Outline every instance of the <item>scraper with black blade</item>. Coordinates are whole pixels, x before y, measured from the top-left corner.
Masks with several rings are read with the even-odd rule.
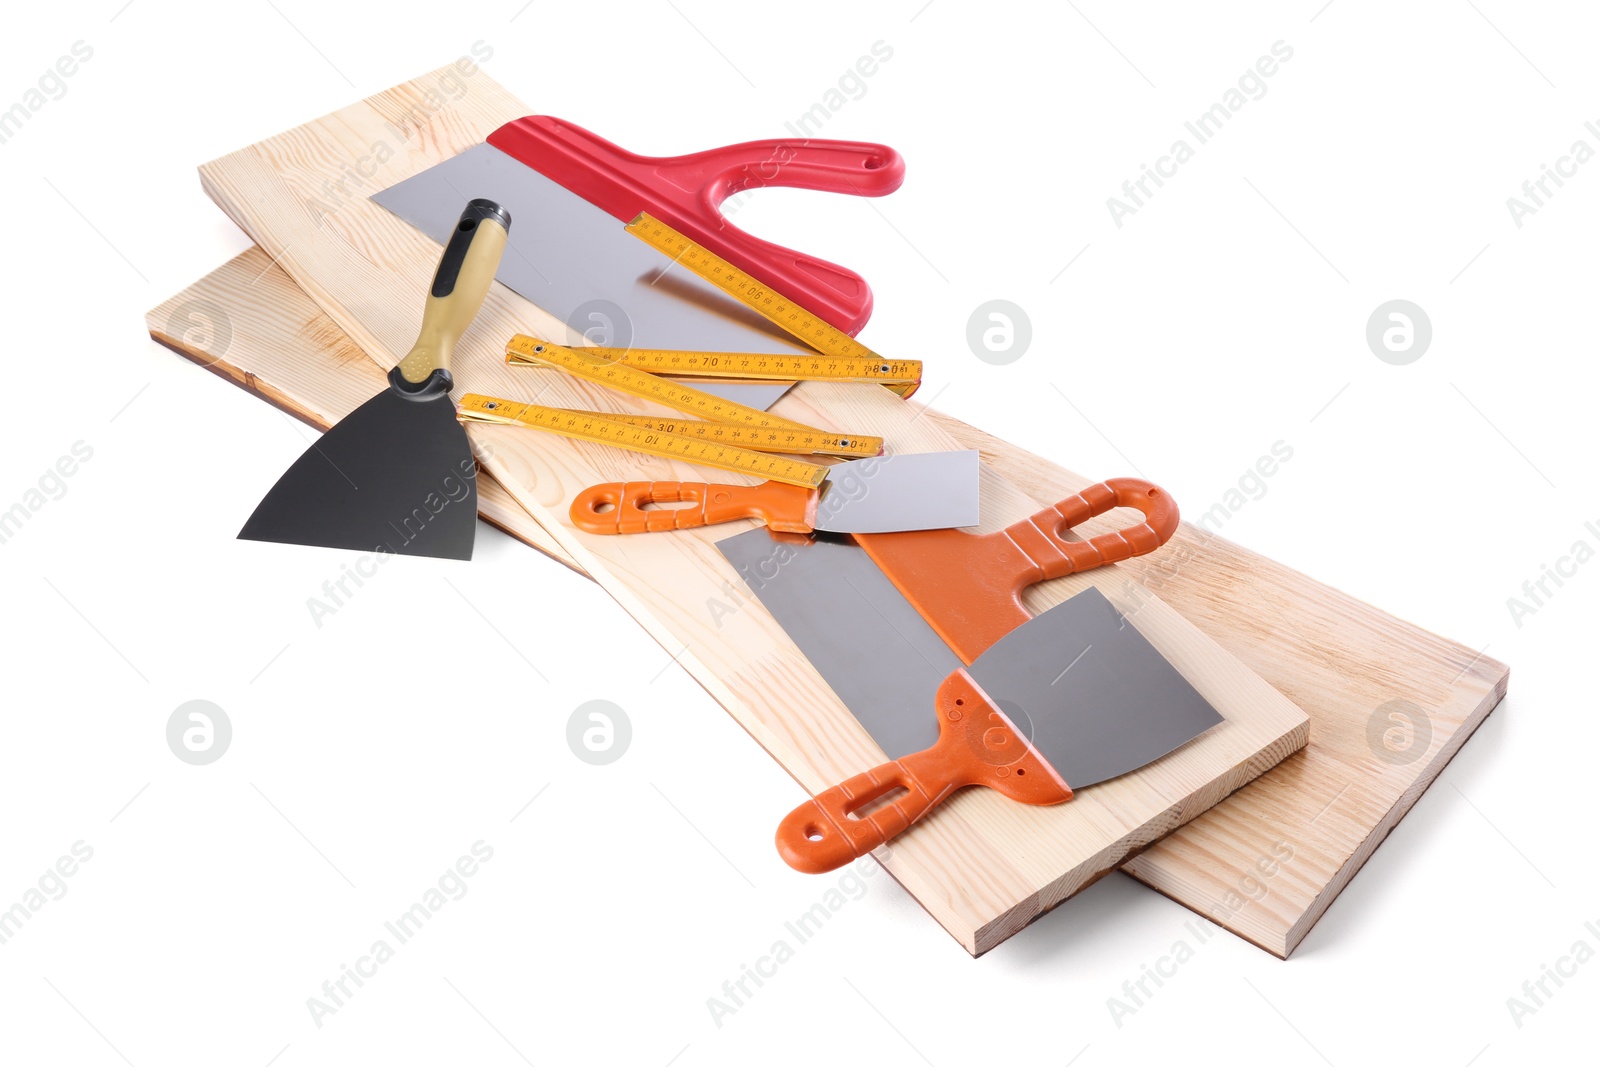
[[[470,560],[477,523],[476,463],[449,394],[453,384],[449,368],[453,348],[481,308],[499,263],[511,221],[508,213],[492,200],[475,199],[462,211],[448,240],[428,296],[420,336],[409,354],[389,372],[389,387],[345,417],[305,451],[268,492],[237,536],[242,539]]]

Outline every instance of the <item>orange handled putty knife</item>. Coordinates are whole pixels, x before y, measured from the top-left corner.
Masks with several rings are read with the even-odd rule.
[[[969,667],[953,669],[938,688],[925,717],[937,719],[935,744],[859,774],[803,803],[782,821],[775,837],[780,856],[792,867],[812,874],[836,869],[902,833],[961,787],[986,786],[1024,803],[1046,805],[1071,800],[1075,791],[1127,773],[1165,756],[1224,720],[1213,707],[1096,589],[1090,588],[1010,631]]]
[[[755,486],[676,482],[608,483],[587,488],[575,498],[569,512],[575,526],[594,534],[642,533],[692,528],[750,518],[762,520],[770,530],[793,533],[880,533],[931,530],[976,525],[979,521],[979,452],[972,450],[873,457],[830,466],[820,489],[769,481]],[[678,508],[647,507],[652,504],[688,502],[691,506]]]
[[[1194,691],[1099,593],[1080,595],[1031,621],[1018,596],[1027,585],[1155,549],[1177,529],[1177,511],[1169,496],[1146,481],[1116,479],[1087,489],[1003,530],[983,536],[961,533],[935,538],[946,550],[898,550],[897,541],[928,542],[924,533],[776,539],[764,530],[747,531],[719,541],[717,547],[890,759],[908,761],[910,767],[886,765],[830,791],[787,821],[778,842],[786,860],[803,871],[825,870],[886,838],[895,819],[908,825],[959,784],[990,784],[1030,803],[1055,803],[1071,795],[1060,783],[1079,789],[1163,756],[1167,709],[1194,728],[1205,717],[1187,715]],[[1055,776],[971,776],[974,759],[988,767],[1011,766],[1028,772],[1021,747],[989,746],[967,760],[957,747],[967,743],[948,716],[947,697],[973,702],[956,677],[963,670],[1023,736],[1033,741]],[[1069,527],[1121,504],[1144,512],[1143,523],[1083,542],[1066,540]],[[920,785],[893,810],[857,814],[895,788],[877,783],[914,778]],[[894,582],[856,542],[872,542],[899,567]],[[1045,720],[1068,724],[1059,743],[1041,742],[1033,727]],[[945,582],[961,592],[950,601],[926,594],[915,604],[904,589],[923,591]],[[1030,682],[1029,663],[1049,665],[1048,686]],[[925,561],[926,583],[906,574],[914,557]],[[975,655],[968,651],[997,629],[1001,632]],[[926,616],[929,605],[944,610],[944,622]],[[1160,690],[1141,693],[1140,686],[1162,680]]]

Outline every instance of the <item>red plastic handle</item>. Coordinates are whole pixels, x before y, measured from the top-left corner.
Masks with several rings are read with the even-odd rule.
[[[663,481],[659,482],[613,482],[588,487],[576,496],[568,512],[573,524],[586,532],[605,535],[656,532],[694,528],[753,517],[766,523],[771,530],[809,534],[813,527],[819,492],[775,481],[752,486]],[[648,503],[685,503],[700,505],[681,508],[647,508]]]
[[[488,142],[625,222],[645,211],[775,288],[844,332],[855,334],[867,321],[873,304],[870,290],[862,277],[834,264],[755,238],[732,225],[719,209],[726,197],[746,188],[782,186],[878,197],[895,191],[904,179],[904,160],[890,147],[869,143],[805,139],[754,141],[677,157],[647,157],[632,153],[582,128],[550,116],[529,116],[504,125],[489,135]]]
[[[1017,730],[1005,713],[981,690],[965,670],[957,670],[942,683],[935,699],[939,720],[939,738],[933,747],[863,772],[805,802],[783,819],[776,834],[777,851],[792,868],[808,873],[822,873],[839,868],[903,833],[957,790],[968,785],[985,785],[1023,803],[1049,805],[1072,799],[1072,790]],[[905,793],[863,814],[864,810],[900,789]]]
[[[714,210],[728,197],[749,188],[786,187],[865,196],[883,196],[896,190],[904,179],[904,163],[900,156],[887,146],[864,142],[824,140],[811,141],[761,140],[655,161],[657,173],[681,188],[698,188],[700,201]]]
[[[1169,493],[1142,479],[1116,478],[1092,486],[1001,531],[977,536],[952,529],[855,536],[857,541],[962,660],[970,664],[1001,637],[1030,618],[1020,593],[1031,584],[1113,563],[1155,550],[1172,537],[1179,524],[1178,508]],[[1064,536],[1070,528],[1118,506],[1141,510],[1145,521],[1120,531],[1099,535],[1086,541],[1071,541]]]

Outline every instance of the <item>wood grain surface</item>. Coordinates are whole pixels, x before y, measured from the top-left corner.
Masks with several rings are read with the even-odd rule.
[[[1046,583],[1031,598],[1039,608],[1094,584],[1132,617],[1136,626],[1218,708],[1225,721],[1182,749],[1140,771],[1084,791],[1070,804],[1030,810],[986,790],[966,790],[881,857],[890,871],[970,952],[981,952],[1304,745],[1309,729],[1304,713],[1157,598],[1128,599],[1121,575],[1105,570]],[[482,425],[469,428],[484,466],[559,545],[665,647],[683,649],[676,658],[806,789],[815,792],[881,761],[882,753],[771,617],[754,605],[728,616],[707,611],[707,599],[739,580],[713,544],[729,531],[708,528],[655,537],[599,537],[578,532],[567,519],[567,504],[578,491],[597,482],[630,479],[693,480],[695,467],[508,427]],[[410,348],[439,247],[372,202],[355,196],[330,213],[311,204],[353,159],[375,158],[371,146],[408,129],[404,143],[370,178],[377,189],[478,143],[496,126],[530,111],[480,72],[443,108],[423,104],[445,72],[436,72],[201,167],[205,189],[379,368],[391,366]],[[565,337],[564,325],[499,285],[456,351],[453,369],[459,392],[472,391],[585,409],[645,411],[645,405],[548,371],[512,369],[503,360],[503,343],[517,331]],[[894,450],[915,452],[957,447],[945,431],[881,387],[807,382],[792,390],[775,410],[816,427],[878,433]],[[1039,510],[1039,503],[997,475],[983,479],[984,528],[997,529]]]
[[[1122,868],[1218,923],[1280,956],[1287,955],[1506,691],[1507,668],[1454,642],[1434,636],[1186,522],[1165,555],[1118,565],[1131,582],[1154,589],[1213,639],[1299,703],[1313,719],[1309,747],[1124,864]],[[149,313],[151,335],[203,366],[323,429],[383,387],[383,373],[261,249],[251,249]],[[930,409],[925,416],[1037,499],[1058,499],[1087,485],[1088,480],[942,413]],[[572,568],[581,570],[549,533],[488,475],[479,480],[482,517]],[[1427,722],[1428,742],[1398,754],[1372,742],[1371,723],[1387,729],[1395,709],[1419,709]],[[1088,533],[1110,526],[1104,518],[1084,527]]]
[[[1291,950],[1505,692],[1505,667],[1335,592],[1297,573],[1186,524],[1173,545],[1181,567],[1164,558],[1133,561],[1118,568],[1139,584],[1155,588],[1209,635],[1309,710],[1314,722],[1310,747],[1198,820],[1168,836],[1124,868],[1208,917],[1282,956]],[[151,333],[196,360],[321,427],[377,390],[381,372],[264,254],[253,249],[151,314]],[[931,420],[1040,500],[1058,498],[1088,481],[935,412]],[[575,567],[555,538],[486,477],[482,497],[483,517]],[[1427,744],[1398,758],[1374,744],[1372,725],[1385,726],[1396,707],[1425,717]],[[210,350],[206,316],[232,314],[235,340],[227,353]],[[400,117],[400,133],[416,130]]]

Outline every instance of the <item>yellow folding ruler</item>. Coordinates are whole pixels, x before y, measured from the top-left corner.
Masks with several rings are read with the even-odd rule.
[[[906,399],[921,385],[922,361],[869,358],[838,358],[815,354],[723,353],[629,348],[585,347],[584,352],[655,374],[689,379],[734,380],[755,383],[792,383],[802,381],[879,384]]]
[[[747,447],[759,449],[772,446],[767,450],[858,457],[879,455],[884,441],[879,437],[829,433],[644,371],[595,356],[586,349],[572,349],[519,333],[506,346],[507,362],[514,366],[546,366],[559,369],[572,376],[672,408],[707,422],[738,426],[761,432],[747,437]],[[802,437],[809,447],[802,448]]]
[[[689,419],[570,410],[472,394],[463,397],[457,415],[463,420],[524,426],[798,485],[820,485],[826,467],[783,457],[792,455],[875,456],[883,450],[880,437],[831,433],[725,399],[663,376],[771,381],[820,381],[877,383],[907,397],[920,385],[921,361],[887,359],[649,215],[641,213],[625,229],[815,349],[815,354],[706,353],[643,349],[570,348],[519,333],[506,344],[507,362],[513,366],[542,366],[683,412]]]
[[[535,405],[469,393],[462,397],[457,414],[461,419],[539,429],[578,439],[606,444],[648,454],[677,459],[790,484],[814,488],[821,484],[828,468],[784,455],[775,455],[723,443],[713,438],[661,431],[650,425],[637,425],[625,420],[632,418]]]
[[[876,438],[861,438],[783,427],[749,427],[723,423],[654,415],[572,410],[575,415],[598,418],[652,430],[765,452],[798,455],[839,455],[856,454],[855,442],[871,443]],[[848,442],[852,449],[848,452],[843,447]],[[865,445],[859,454],[866,455]]]
[[[779,380],[875,381],[890,387],[904,397],[912,394],[920,383],[922,368],[920,360],[888,360],[846,333],[649,214],[641,213],[625,226],[626,231],[759,314],[816,351],[820,356],[749,357],[745,354],[664,353],[668,356],[731,359],[757,358],[778,361],[793,359],[798,373],[774,375]],[[658,355],[641,355],[643,365],[660,362]]]
[[[756,311],[814,350],[815,354],[712,353],[646,349],[588,349],[618,362],[654,373],[693,377],[732,378],[765,381],[816,381],[878,383],[907,398],[920,386],[923,368],[921,360],[889,360],[651,215],[643,212],[626,225],[626,231],[721,290],[725,294]]]

